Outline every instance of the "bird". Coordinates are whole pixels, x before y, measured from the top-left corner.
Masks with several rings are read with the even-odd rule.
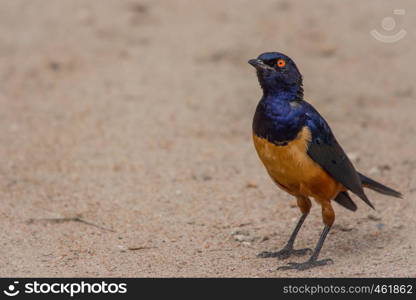
[[[333,200],[348,210],[356,211],[357,207],[351,198],[349,192],[353,193],[369,206],[375,209],[362,188],[368,188],[385,195],[402,198],[401,193],[374,180],[357,171],[343,149],[337,141],[327,122],[313,106],[304,99],[303,78],[298,68],[293,60],[285,54],[277,52],[266,52],[247,62],[255,68],[263,95],[258,103],[253,117],[252,130],[253,142],[258,155],[271,178],[278,187],[295,197],[301,215],[286,245],[279,251],[275,252],[265,251],[257,255],[262,258],[273,257],[280,259],[286,259],[293,255],[298,256],[310,254],[309,260],[299,263],[292,262],[277,269],[284,270],[305,270],[333,263],[333,259],[319,259],[319,255],[325,240],[335,220],[335,214],[332,206]],[[309,248],[295,249],[294,245],[297,235],[310,211],[312,204],[311,198],[321,206],[322,216],[324,227],[313,251]]]

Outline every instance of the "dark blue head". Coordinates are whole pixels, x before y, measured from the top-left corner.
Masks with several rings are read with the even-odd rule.
[[[259,82],[265,95],[278,97],[279,99],[286,100],[303,99],[302,76],[293,60],[284,54],[276,52],[268,52],[262,54],[256,59],[249,60],[249,63],[256,68]]]

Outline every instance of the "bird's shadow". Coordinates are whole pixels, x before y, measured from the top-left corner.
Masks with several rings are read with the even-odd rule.
[[[332,238],[329,236],[329,242],[326,248],[327,250],[331,250],[334,256],[342,257],[351,256],[352,253],[359,253],[365,255],[370,252],[374,253],[374,249],[380,249],[387,248],[388,245],[394,245],[398,243],[400,239],[400,235],[398,233],[398,229],[386,225],[381,223],[374,223],[375,230],[368,230],[368,225],[366,224],[365,229],[356,226],[351,229],[346,230],[341,226],[335,226],[334,230],[331,232]],[[338,237],[342,235],[342,239]]]

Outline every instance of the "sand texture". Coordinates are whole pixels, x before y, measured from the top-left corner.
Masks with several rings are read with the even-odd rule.
[[[411,0],[398,3],[390,1],[301,1],[153,1],[14,0],[0,2],[0,276],[8,276],[247,277],[309,277],[416,276],[416,99],[415,81],[416,75],[416,2]],[[403,192],[404,199],[389,198],[369,191],[368,195],[376,207],[375,212],[354,196],[359,209],[355,214],[334,203],[336,221],[321,254],[321,258],[332,258],[335,264],[306,271],[276,271],[285,261],[256,258],[258,252],[283,247],[299,215],[295,200],[272,183],[255,152],[251,137],[252,116],[261,94],[254,71],[247,60],[272,49],[284,52],[295,60],[304,77],[305,96],[327,119],[339,141],[360,171]],[[300,232],[296,247],[314,247],[323,227],[319,205],[314,204],[311,214]],[[394,43],[383,43],[372,37],[369,31],[380,28],[385,16],[394,16],[397,22],[394,32],[405,29],[408,35]],[[393,15],[393,9],[406,9],[406,15]],[[287,261],[301,261],[305,259],[295,257]]]

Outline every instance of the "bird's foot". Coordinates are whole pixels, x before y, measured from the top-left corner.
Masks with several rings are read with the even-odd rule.
[[[293,255],[297,256],[301,256],[312,253],[312,250],[309,248],[297,249],[293,249],[293,247],[285,247],[281,250],[276,252],[273,252],[265,251],[258,254],[257,257],[262,258],[268,258],[275,257],[282,260],[288,258]]]
[[[294,263],[292,262],[288,263],[288,265],[280,267],[276,270],[289,270],[293,269],[300,270],[305,270],[320,266],[322,266],[333,263],[332,259],[322,259],[324,260],[309,259],[309,260],[303,263]]]

